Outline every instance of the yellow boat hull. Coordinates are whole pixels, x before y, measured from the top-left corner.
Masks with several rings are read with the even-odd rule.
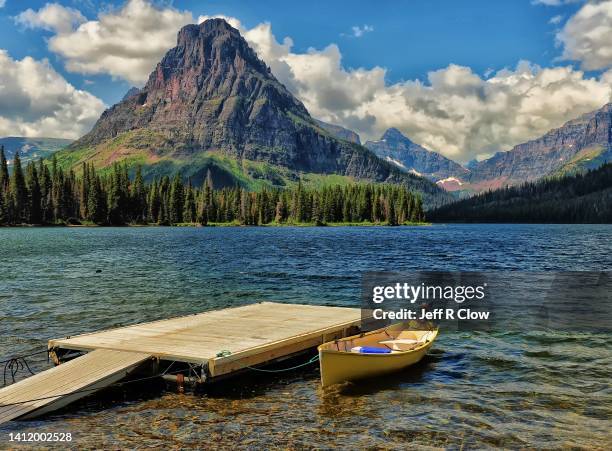
[[[381,331],[374,331],[369,334],[347,338],[340,341],[328,343],[319,346],[319,355],[322,387],[325,387],[347,381],[353,381],[375,377],[400,371],[417,363],[425,356],[431,347],[438,331],[416,331],[430,333],[429,339],[425,342],[415,344],[413,349],[398,351],[386,354],[373,354],[350,352],[350,348],[354,345],[364,345],[360,342],[366,341],[365,345],[373,345],[372,340],[377,338],[376,334],[380,335]],[[342,347],[348,341],[349,345]]]

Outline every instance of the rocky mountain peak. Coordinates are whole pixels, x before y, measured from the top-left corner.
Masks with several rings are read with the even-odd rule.
[[[148,94],[147,101],[161,98],[172,101],[181,101],[220,97],[244,96],[252,100],[263,97],[274,97],[275,101],[300,115],[308,115],[304,106],[288,92],[286,88],[276,80],[269,68],[256,54],[237,30],[222,19],[209,19],[198,25],[187,25],[178,32],[177,46],[169,51],[151,74],[144,89]]]
[[[216,18],[207,20],[198,25],[192,24],[184,26],[178,33],[177,46],[169,52],[159,65],[163,65],[164,61],[180,60],[184,66],[197,67],[203,69],[213,67],[221,62],[233,62],[235,66],[246,63],[250,65],[256,70],[271,76],[271,72],[264,62],[260,60],[238,31],[223,19]]]
[[[383,135],[382,134],[381,140],[390,141],[404,141],[408,143],[412,143],[412,141],[404,135],[403,135],[401,131],[396,128],[392,127],[392,128],[387,129]]]
[[[239,163],[230,170],[223,169],[224,180],[237,180],[234,172],[238,170],[252,171],[247,175],[259,179],[263,178],[274,184],[282,184],[284,176],[296,181],[300,173],[339,174],[358,179],[392,183],[405,183],[431,196],[445,197],[434,184],[402,173],[392,165],[379,159],[371,152],[355,143],[359,139],[345,130],[346,138],[337,139],[338,127],[331,133],[315,122],[302,103],[281,84],[238,31],[222,19],[210,19],[198,25],[187,25],[178,32],[177,46],[168,51],[150,75],[147,83],[139,92],[126,98],[103,113],[92,131],[70,146],[86,161],[95,159],[102,166],[123,159],[146,161],[152,173],[160,174],[175,171],[177,167],[187,168],[194,180],[202,179],[208,169],[207,165],[231,159]]]
[[[403,134],[396,128],[389,128],[384,133],[379,141],[369,141],[364,145],[379,156],[394,164],[403,170],[425,176],[431,180],[436,182],[451,177],[460,177],[466,174],[468,171],[457,163],[436,152],[430,151],[415,143]]]

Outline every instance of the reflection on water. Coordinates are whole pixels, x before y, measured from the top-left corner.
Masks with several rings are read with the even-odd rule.
[[[234,447],[328,447],[357,448],[482,447],[607,448],[612,440],[611,337],[607,334],[533,331],[525,334],[510,330],[502,332],[443,331],[427,359],[405,372],[371,381],[320,389],[317,365],[279,376],[251,374],[215,385],[204,392],[180,394],[163,384],[140,384],[125,390],[115,389],[39,421],[17,422],[0,427],[1,447],[9,431],[73,432],[76,447],[185,447],[189,446]],[[0,357],[42,347],[48,338],[262,300],[359,306],[359,274],[368,270],[462,269],[477,270],[610,270],[610,226],[460,225],[416,228],[224,229],[0,229],[2,252],[0,283]],[[30,359],[37,371],[48,366],[45,359]]]

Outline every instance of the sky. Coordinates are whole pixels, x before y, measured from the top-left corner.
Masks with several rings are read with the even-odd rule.
[[[175,1],[130,0],[114,1],[77,0],[47,1],[0,0],[0,136],[35,136],[77,138],[90,129],[104,109],[119,101],[131,86],[142,87],[152,69],[168,49],[175,45],[177,32],[182,26],[221,15],[239,30],[277,77],[303,102],[314,117],[356,130],[363,139],[377,140],[388,127],[396,127],[414,141],[460,162],[484,158],[538,136],[612,100],[612,0],[349,0],[293,2],[271,0]]]

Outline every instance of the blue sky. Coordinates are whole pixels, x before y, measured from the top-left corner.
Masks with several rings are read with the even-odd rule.
[[[313,1],[305,2],[226,0],[217,1],[176,1],[170,2],[157,2],[161,5],[172,4],[176,9],[193,11],[194,16],[219,14],[236,17],[248,28],[263,22],[270,22],[278,39],[289,36],[294,40],[296,52],[305,52],[310,47],[321,48],[336,42],[342,50],[344,65],[348,67],[365,67],[382,66],[388,68],[388,81],[393,82],[406,79],[425,79],[428,71],[445,67],[450,63],[468,66],[483,74],[488,70],[515,66],[519,60],[525,59],[543,66],[553,65],[560,52],[555,46],[554,33],[556,26],[549,21],[556,16],[570,17],[580,7],[579,2],[558,6],[534,5],[530,0],[451,0]],[[45,5],[48,1],[33,1],[7,0],[5,7],[0,11],[0,43],[15,59],[30,55],[37,58],[49,57],[55,69],[76,86],[83,86],[83,80],[92,78],[66,71],[60,60],[47,50],[45,40],[52,33],[38,29],[25,29],[11,18],[29,8],[37,10]],[[129,83],[113,81],[110,76],[101,76],[87,89],[111,105],[120,99]],[[124,2],[74,0],[58,2],[64,5],[78,9],[89,19],[96,19],[98,13],[112,5],[119,8]],[[352,37],[352,27],[370,25],[375,29],[358,38]]]
[[[24,58],[31,57],[36,64],[45,64],[76,91],[68,102],[75,102],[76,111],[46,111],[53,117],[28,119],[36,112],[10,111],[10,103],[26,103],[32,99],[11,100],[0,88],[0,134],[7,134],[9,127],[20,128],[11,134],[49,134],[57,127],[57,136],[75,136],[86,130],[101,108],[117,102],[131,85],[141,85],[157,60],[172,44],[174,34],[187,21],[197,21],[199,16],[223,15],[239,20],[239,29],[281,80],[304,102],[314,116],[356,129],[364,138],[377,138],[387,126],[396,126],[419,143],[462,161],[507,148],[609,101],[611,72],[605,47],[597,59],[584,51],[593,47],[593,41],[582,42],[587,30],[599,24],[608,36],[612,15],[610,1],[548,0],[449,0],[313,1],[305,2],[232,0],[216,1],[157,1],[138,0],[122,1],[67,0],[55,2],[6,0],[0,11],[0,46],[9,62],[25,72]],[[100,31],[96,38],[110,42],[105,46],[88,45],[92,35],[83,33],[88,24],[105,24],[103,16],[128,18],[130,3],[135,16],[146,10],[152,19],[136,20],[132,36],[115,37],[116,29]],[[547,103],[551,97],[569,97],[565,104],[544,105],[541,112],[524,100],[538,95]],[[515,122],[496,116],[499,102],[507,102],[508,115],[532,114],[533,122],[523,118]],[[139,54],[138,40],[142,39],[142,59],[138,63],[127,59],[126,54]],[[64,123],[66,117],[78,117],[78,125],[67,127]],[[114,48],[129,42],[130,52]],[[86,106],[79,91],[91,95]],[[266,43],[273,34],[276,51]],[[164,35],[145,28],[165,28]],[[461,122],[451,134],[447,125],[457,124]],[[12,76],[0,70],[0,79]],[[148,42],[160,41],[154,49]]]

